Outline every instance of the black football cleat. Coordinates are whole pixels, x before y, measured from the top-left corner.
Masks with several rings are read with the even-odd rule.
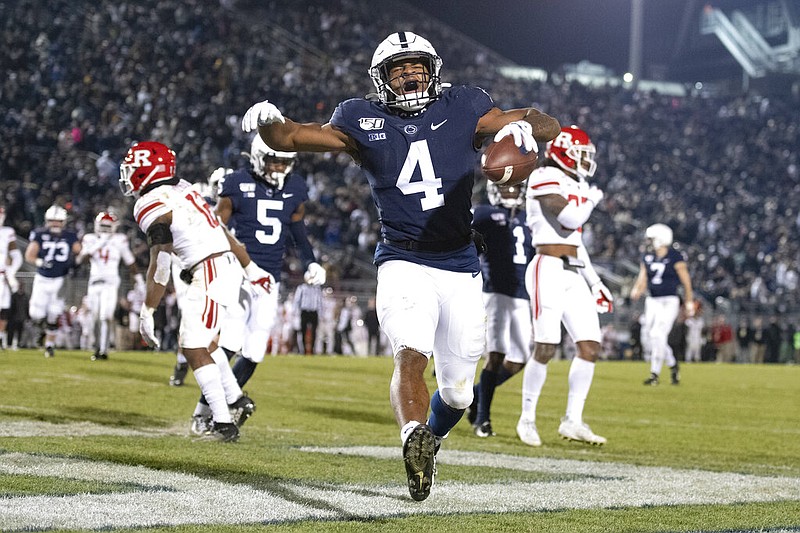
[[[409,435],[403,447],[403,455],[407,476],[410,495],[416,501],[423,501],[428,497],[434,482],[435,470],[435,453],[437,449],[436,438],[428,425],[420,424]]]

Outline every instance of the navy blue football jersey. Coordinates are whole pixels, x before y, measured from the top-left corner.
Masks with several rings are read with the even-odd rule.
[[[514,298],[529,299],[524,282],[526,269],[534,254],[530,231],[525,222],[526,214],[524,208],[516,210],[513,217],[511,208],[483,204],[476,206],[473,216],[473,228],[482,234],[488,250],[480,256],[483,279],[483,292],[503,294]]]
[[[57,234],[46,228],[38,228],[31,231],[29,241],[38,243],[40,248],[37,258],[42,258],[43,265],[37,268],[37,273],[48,278],[65,277],[74,263],[72,248],[75,242],[79,240],[76,233],[65,229]]]
[[[332,115],[331,124],[351,137],[357,145],[359,160],[369,182],[382,227],[382,237],[389,240],[446,243],[465,243],[471,231],[471,199],[478,154],[473,142],[478,120],[494,106],[489,94],[477,87],[459,86],[444,90],[442,96],[416,116],[400,116],[380,103],[363,99],[350,99],[339,104]],[[458,272],[478,272],[479,264],[475,248],[471,243],[450,252],[421,252],[407,250],[380,242],[376,248],[375,263],[398,259]]]
[[[292,217],[300,205],[308,199],[308,189],[302,177],[296,174],[287,174],[283,189],[277,189],[260,180],[255,179],[250,170],[240,169],[224,177],[219,196],[230,198],[232,205],[232,214],[227,226],[235,228],[237,238],[244,244],[249,255],[257,265],[271,274],[279,281]]]
[[[680,280],[675,269],[675,265],[680,262],[686,262],[687,258],[685,253],[673,247],[670,247],[666,256],[659,258],[653,253],[649,252],[644,255],[642,260],[646,268],[648,284],[648,289],[651,296],[663,296],[678,295],[678,288],[681,284]]]

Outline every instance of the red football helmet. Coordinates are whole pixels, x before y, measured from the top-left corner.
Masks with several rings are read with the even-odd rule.
[[[125,196],[137,196],[144,190],[155,183],[171,180],[175,177],[175,153],[168,147],[162,143],[151,141],[135,143],[127,153],[120,166],[120,188]]]
[[[596,149],[594,145],[586,132],[575,125],[562,128],[560,134],[546,144],[545,157],[552,159],[567,173],[584,179],[593,176],[597,166],[594,160]]]
[[[99,234],[110,234],[116,232],[118,225],[118,217],[111,212],[103,211],[96,216],[94,224],[94,231]]]

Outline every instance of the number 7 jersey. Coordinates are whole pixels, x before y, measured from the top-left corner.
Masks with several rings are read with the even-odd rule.
[[[174,252],[179,259],[182,269],[193,267],[204,259],[213,254],[230,250],[229,243],[222,227],[215,214],[202,196],[185,179],[176,184],[159,186],[139,198],[134,205],[134,219],[145,234],[152,223],[161,216],[172,211],[172,222],[170,229],[172,233]]]

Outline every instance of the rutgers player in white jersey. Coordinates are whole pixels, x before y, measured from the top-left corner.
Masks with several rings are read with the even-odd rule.
[[[585,182],[596,170],[595,147],[585,132],[575,126],[562,127],[560,134],[547,144],[544,163],[529,176],[526,203],[527,219],[536,253],[526,272],[526,284],[531,300],[535,346],[533,356],[525,367],[525,381],[533,386],[523,398],[523,414],[528,412],[529,440],[533,444],[539,440],[535,425],[535,408],[547,375],[547,365],[561,342],[561,322],[577,345],[577,353],[572,362],[568,378],[569,390],[566,413],[557,431],[564,439],[598,445],[604,444],[607,439],[593,433],[583,421],[583,409],[593,378],[595,363],[601,351],[601,332],[597,312],[611,312],[613,297],[593,268],[588,254],[582,242],[581,228],[603,196],[602,190]]]
[[[17,248],[15,231],[11,228],[4,226],[6,215],[5,205],[0,204],[0,349],[7,350],[7,326],[11,302],[11,295],[18,290],[18,282],[16,278],[16,273],[22,264],[23,259],[21,251]]]
[[[228,308],[238,305],[239,289],[246,271],[250,280],[253,271],[243,246],[230,237],[202,196],[186,181],[175,177],[175,153],[162,143],[147,141],[135,144],[130,148],[120,167],[120,187],[125,195],[138,197],[134,207],[134,217],[147,238],[150,249],[150,261],[146,278],[146,297],[140,313],[140,332],[147,344],[159,348],[159,341],[155,335],[153,314],[164,294],[170,277],[172,252],[178,257],[183,270],[182,277],[189,285],[182,310],[180,329],[180,343],[182,351],[193,371],[196,380],[212,411],[213,424],[204,437],[225,441],[236,441],[239,436],[238,422],[253,412],[254,404],[241,390],[224,355],[219,361],[207,349],[219,331],[219,325]]]
[[[144,286],[144,279],[137,269],[127,236],[117,232],[119,218],[111,212],[103,211],[96,216],[94,224],[94,232],[85,234],[82,240],[82,249],[76,260],[79,264],[89,258],[90,268],[87,293],[87,302],[91,315],[94,332],[95,348],[92,360],[108,360],[109,340],[114,312],[116,308],[121,280],[119,272],[120,261],[125,263],[139,288]]]

